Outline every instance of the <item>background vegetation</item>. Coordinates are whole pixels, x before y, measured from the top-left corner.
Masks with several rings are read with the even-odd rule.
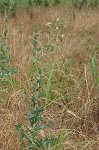
[[[0,12],[2,13],[9,12],[13,15],[15,15],[16,11],[16,9],[22,6],[28,7],[32,7],[36,5],[44,6],[47,7],[52,5],[56,5],[60,3],[63,4],[67,4],[75,7],[81,9],[82,6],[89,6],[87,7],[91,6],[96,7],[98,4],[99,6],[99,0],[0,0]]]

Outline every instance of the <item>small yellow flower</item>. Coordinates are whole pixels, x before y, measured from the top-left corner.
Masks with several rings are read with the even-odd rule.
[[[55,20],[58,22],[59,20],[60,19]]]
[[[44,25],[51,27],[50,26],[53,24],[49,22]]]
[[[32,36],[28,36],[29,40],[31,37]]]
[[[62,39],[64,36],[64,34],[62,34],[61,37]]]
[[[60,28],[56,27],[56,31],[57,30]]]

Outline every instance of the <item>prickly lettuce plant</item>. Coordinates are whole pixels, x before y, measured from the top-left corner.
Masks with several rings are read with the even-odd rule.
[[[60,49],[58,48],[61,43],[59,43],[63,40],[64,34],[64,30],[65,30],[67,26],[67,22],[63,21],[65,20],[59,19],[58,18],[53,22],[47,22],[45,25],[46,31],[47,29],[47,34],[45,35],[47,42],[48,43],[44,46],[45,50],[50,50],[48,49],[52,50],[56,50]]]
[[[7,17],[5,23],[2,24],[2,34],[0,38],[0,93],[1,95],[3,94],[7,91],[8,92],[12,87],[13,89],[14,81],[12,77],[12,74],[17,72],[16,71],[14,68],[10,67],[10,64],[9,64],[11,60],[10,55],[9,57],[9,52],[10,48],[8,47],[7,46],[7,36],[8,30],[7,28],[8,21]],[[3,97],[1,96],[0,99],[0,104],[4,104],[6,102],[6,98],[4,95]]]
[[[10,76],[14,73],[16,73],[16,70],[15,69],[10,67],[8,64],[11,60],[11,59],[8,53],[10,49],[11,48],[7,47],[7,41],[6,43],[8,30],[7,27],[8,20],[7,17],[5,23],[2,24],[3,33],[2,33],[0,41],[0,84],[4,81],[6,77]]]
[[[42,95],[41,88],[43,84],[43,80],[42,71],[40,67],[39,68],[39,63],[37,59],[37,57],[38,51],[34,52],[33,53],[33,63],[36,62],[36,69],[35,78],[33,86],[33,93],[34,93],[32,97],[32,107],[33,105],[32,111],[29,111],[28,114],[29,121],[30,125],[25,127],[25,129],[23,128],[21,124],[16,125],[16,131],[21,133],[20,140],[19,140],[21,144],[22,147],[20,148],[25,149],[32,150],[36,150],[41,149],[39,150],[50,149],[53,145],[54,147],[55,141],[56,143],[56,138],[51,135],[47,136],[44,131],[45,128],[49,126],[50,122],[48,123],[45,122],[42,115],[43,113],[44,108],[41,105],[40,107],[40,102],[42,98]],[[37,27],[34,33],[34,39],[33,43],[34,51],[37,50],[37,36],[38,32]],[[25,144],[24,140],[27,141],[28,145],[29,146],[25,145]]]

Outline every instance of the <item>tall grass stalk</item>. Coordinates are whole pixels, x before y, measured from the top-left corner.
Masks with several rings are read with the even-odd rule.
[[[48,77],[47,86],[45,91],[46,95],[46,100],[50,99],[49,98],[49,95],[50,91],[52,78],[54,69],[54,64],[52,64],[52,66],[51,71],[49,67],[49,73]]]
[[[92,77],[95,85],[99,83],[99,65],[97,61],[98,57],[97,59],[97,55],[99,55],[99,44],[97,44],[97,46],[96,44],[92,50],[91,59],[90,57],[91,67]]]

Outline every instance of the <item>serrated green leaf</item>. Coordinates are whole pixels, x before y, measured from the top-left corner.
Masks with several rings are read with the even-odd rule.
[[[39,123],[37,123],[34,128],[35,131],[37,131],[43,128],[42,127]]]
[[[21,124],[17,124],[16,126],[15,124],[16,130],[16,131],[20,131],[22,127],[22,125]]]
[[[39,100],[42,96],[42,93],[40,91],[38,94],[38,98]]]
[[[32,101],[34,106],[36,106],[37,102],[37,98],[34,96],[32,96]]]
[[[23,129],[21,129],[21,136],[19,141],[22,142],[23,140],[26,136],[26,135]]]

